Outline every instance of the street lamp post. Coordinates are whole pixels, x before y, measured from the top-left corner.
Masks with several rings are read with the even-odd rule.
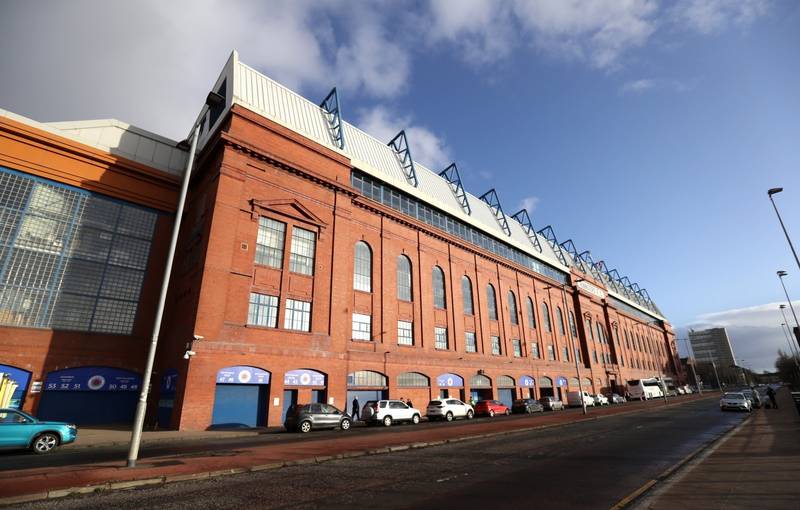
[[[780,270],[777,273],[786,297],[788,304],[793,316],[795,323],[796,328],[794,331],[795,337],[800,347],[800,321],[799,321],[791,300],[789,297],[783,278],[789,274],[786,271]]]
[[[578,385],[582,407],[582,411],[584,415],[587,414],[587,407],[583,395],[581,374],[580,373],[577,352],[575,348],[575,340],[572,334],[572,327],[569,321],[569,311],[570,309],[567,302],[566,293],[566,284],[562,284],[561,286],[564,309],[563,313],[567,315],[566,319],[567,325],[568,336],[570,340],[570,347],[572,350],[572,356],[574,360],[576,372],[576,376],[578,380]],[[578,279],[572,283],[577,283],[584,280],[582,279]]]
[[[799,270],[800,268],[800,260],[787,231],[773,198],[773,194],[774,195],[783,191],[783,188],[772,188],[768,190],[768,195],[771,202],[778,218],[781,226],[791,250],[796,261]]]
[[[717,384],[719,391],[722,392],[722,390],[715,363],[714,361],[711,361],[712,366]]]
[[[697,374],[695,368],[695,363],[696,359],[693,358],[693,353],[688,342],[688,338],[684,338],[683,340],[686,346],[687,350],[687,365],[690,360],[692,361],[691,366],[692,371],[695,383],[697,386],[700,395],[702,395],[703,390],[702,389],[702,385],[698,380]]]

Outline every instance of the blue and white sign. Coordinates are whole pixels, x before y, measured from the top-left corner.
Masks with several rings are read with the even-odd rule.
[[[535,381],[532,377],[528,376],[521,376],[519,379],[519,385],[522,387],[534,387],[535,385]]]
[[[562,376],[558,376],[556,379],[556,382],[557,386],[561,386],[564,387],[568,385],[568,383],[567,378],[566,378]]]
[[[217,372],[216,384],[247,384],[258,385],[269,384],[270,380],[270,372],[255,367],[245,366],[234,366],[221,369]]]
[[[464,383],[463,378],[455,374],[449,373],[438,375],[437,380],[437,385],[440,387],[463,387]]]
[[[135,372],[109,367],[81,367],[51,372],[45,378],[44,391],[138,391],[141,386],[141,376]]]
[[[160,391],[162,395],[165,394],[175,394],[179,375],[177,369],[167,369],[162,378]]]
[[[303,369],[288,371],[284,377],[284,386],[326,386],[326,376],[319,372],[313,370]]]
[[[15,367],[0,364],[0,374],[4,374],[8,375],[9,379],[14,382],[17,386],[14,391],[8,407],[17,409],[21,408],[31,377],[31,373],[27,371],[19,369]]]

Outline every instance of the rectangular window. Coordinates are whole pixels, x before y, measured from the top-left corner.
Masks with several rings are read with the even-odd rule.
[[[539,347],[538,343],[535,342],[531,344],[531,354],[533,358],[538,359],[540,358],[540,354]]]
[[[290,256],[290,271],[297,273],[308,275],[312,275],[313,271],[315,250],[315,233],[298,227],[292,227],[292,236]]]
[[[250,296],[248,318],[248,324],[275,328],[277,326],[278,308],[278,297],[251,292]]]
[[[563,348],[562,346],[562,361],[568,362],[569,360],[569,351],[568,347],[564,346]]]
[[[513,339],[512,341],[514,358],[515,357],[521,357],[522,355],[521,341],[518,339]]]
[[[255,263],[281,269],[283,264],[283,255],[286,224],[264,217],[260,217],[256,248]]]
[[[548,360],[555,360],[555,353],[554,346],[552,345],[548,345],[547,348],[548,356]]]
[[[310,331],[310,325],[311,303],[292,299],[287,299],[286,302],[284,328],[289,329],[303,331]]]
[[[370,341],[371,339],[371,316],[362,314],[352,313],[352,339]]]
[[[579,347],[576,347],[575,350],[575,357],[578,361],[582,363],[582,359],[581,352]]]
[[[473,353],[477,352],[477,347],[476,336],[475,332],[466,331],[465,334],[465,340],[466,352]]]
[[[500,340],[499,336],[491,336],[491,343],[492,355],[500,355],[501,353],[501,347]]]
[[[448,343],[447,328],[439,327],[435,327],[435,348],[445,350],[449,348]]]
[[[599,363],[598,362],[597,350],[593,351],[593,358],[595,363]]]
[[[398,345],[413,345],[413,323],[409,321],[398,321]]]

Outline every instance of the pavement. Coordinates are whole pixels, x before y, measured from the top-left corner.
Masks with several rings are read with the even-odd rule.
[[[788,389],[782,388],[777,395],[778,409],[762,409],[755,411],[753,416],[707,452],[685,466],[660,488],[654,491],[634,507],[643,509],[670,510],[679,507],[683,510],[744,509],[800,509],[800,416],[793,403]]]
[[[175,430],[143,431],[142,436],[142,443],[152,444],[157,443],[166,444],[186,441],[215,440],[226,438],[234,438],[251,437],[278,430],[261,428],[263,429],[201,431],[179,431]],[[129,444],[131,437],[131,427],[81,427],[76,441],[61,448],[65,450],[70,450],[82,448],[94,448],[108,446],[125,445]]]
[[[308,440],[297,440],[296,434],[281,434],[290,439],[259,444],[255,441],[246,442],[235,447],[149,457],[139,462],[135,468],[126,468],[123,460],[21,469],[0,472],[0,504],[11,504],[66,496],[71,494],[154,485],[179,481],[209,478],[232,474],[270,470],[292,465],[315,464],[332,460],[454,443],[468,439],[474,439],[562,425],[630,413],[644,412],[666,407],[661,399],[593,409],[585,416],[577,412],[558,412],[512,418],[478,419],[467,422],[439,423],[424,427],[410,425],[381,429],[379,433],[359,433],[358,429],[328,435],[326,440],[313,440],[313,436],[325,433],[310,433]],[[702,398],[717,398],[716,394],[686,396],[670,399],[669,406],[678,406]]]

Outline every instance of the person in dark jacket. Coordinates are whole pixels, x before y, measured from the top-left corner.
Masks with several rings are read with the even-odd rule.
[[[407,399],[406,401],[406,405],[410,408],[413,408],[413,405],[411,399]]]
[[[358,421],[359,419],[359,408],[360,410],[358,399],[359,398],[355,397],[354,398],[352,402],[352,412],[351,416],[353,421]]]
[[[772,408],[774,409],[778,409],[778,406],[776,400],[776,393],[774,389],[770,386],[767,390],[767,394],[770,400]]]

